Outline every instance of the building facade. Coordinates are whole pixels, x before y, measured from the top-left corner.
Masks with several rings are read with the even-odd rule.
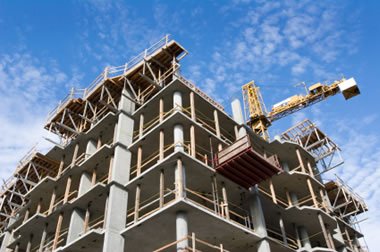
[[[179,62],[188,52],[179,44],[167,36],[121,67],[108,68],[84,91],[73,90],[49,115],[46,129],[58,135],[62,141],[45,154],[33,151],[21,162],[14,175],[4,186],[1,204],[1,251],[116,251],[261,251],[364,251],[358,240],[362,235],[352,226],[352,216],[367,210],[363,203],[361,210],[352,206],[359,203],[358,197],[338,182],[323,183],[314,157],[299,144],[289,141],[265,141],[256,135],[245,125],[239,104],[233,103],[233,117],[229,116],[220,105],[181,75]]]

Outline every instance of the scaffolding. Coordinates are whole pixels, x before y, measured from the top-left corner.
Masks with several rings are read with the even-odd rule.
[[[187,51],[174,40],[169,40],[169,35],[167,35],[132,59],[124,65],[115,67],[106,67],[102,73],[85,89],[72,89],[69,95],[64,98],[49,114],[45,128],[50,131],[58,135],[61,139],[61,143],[66,144],[73,138],[86,131],[109,112],[118,112],[118,104],[124,87],[128,87],[131,93],[128,98],[137,104],[141,105],[168,83],[172,81],[174,75],[179,68],[178,62],[187,55]]]
[[[329,181],[325,185],[326,190],[334,211],[338,216],[350,224],[349,218],[355,218],[359,214],[368,211],[368,208],[363,198],[353,191],[354,190],[350,187],[341,179],[336,175],[336,180]]]
[[[341,151],[338,145],[333,141],[313,123],[309,119],[305,119],[305,120],[292,127],[283,133],[281,135],[281,140],[293,142],[298,144],[311,154],[316,160],[318,164],[319,172],[320,174],[335,168],[343,164],[344,162],[340,152]]]
[[[0,230],[4,230],[8,222],[9,218],[14,217],[23,206],[25,205],[26,201],[25,197],[35,186],[37,184],[44,178],[48,176],[55,177],[58,171],[59,163],[47,157],[36,150],[36,147],[33,147],[20,162],[12,176],[4,182],[0,196]]]

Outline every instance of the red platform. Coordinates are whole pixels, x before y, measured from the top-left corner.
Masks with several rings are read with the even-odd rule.
[[[247,136],[240,139],[235,143],[219,152],[216,159],[216,171],[234,182],[247,189],[269,178],[278,173],[284,171],[279,164],[277,157],[274,155],[266,158],[254,150],[251,145],[249,137]]]

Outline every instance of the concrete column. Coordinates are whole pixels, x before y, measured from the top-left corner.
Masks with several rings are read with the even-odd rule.
[[[300,237],[298,228],[295,223],[292,223],[294,231],[295,231],[296,240],[297,242],[298,248],[301,248],[302,246],[301,239]]]
[[[233,119],[240,125],[245,125],[244,118],[240,102],[238,99],[236,99],[231,103]],[[242,126],[237,129],[237,139],[238,139],[247,135],[246,129]]]
[[[304,226],[300,226],[299,225],[298,230],[302,243],[302,245],[303,249],[307,250],[311,250],[312,249],[311,244],[310,242],[308,233],[305,227]]]
[[[181,111],[183,106],[182,99],[182,93],[178,91],[175,91],[173,94],[173,108],[175,108],[177,110]]]
[[[140,201],[141,190],[141,186],[139,183],[136,188],[135,201],[134,219],[135,224],[138,221],[139,217]]]
[[[92,176],[87,172],[83,172],[81,176],[79,186],[78,193],[78,197],[79,197],[84,194],[89,190],[91,189],[92,185]]]
[[[217,110],[214,110],[213,114],[214,116],[215,129],[217,137],[220,137],[221,136],[220,127],[218,114]]]
[[[176,213],[176,240],[178,240],[188,237],[188,225],[187,214],[184,212],[180,211]],[[188,243],[188,239],[186,239],[178,243],[177,244],[177,252],[183,252],[187,251]]]
[[[177,124],[175,125],[174,126],[174,145],[175,143],[174,151],[184,151],[183,142],[184,144],[184,137],[183,126],[181,124]]]
[[[140,114],[139,129],[139,137],[140,139],[143,135],[144,127],[144,114],[142,113]]]
[[[177,159],[177,163],[175,169],[175,178],[176,192],[177,192],[176,196],[177,198],[181,198],[185,197],[186,193],[185,190],[186,186],[185,173],[185,168],[183,164],[181,159]]]
[[[267,237],[267,232],[264,215],[261,203],[257,186],[253,187],[252,187],[248,190],[250,191],[248,201],[249,199],[249,209],[254,229],[255,232],[260,236],[264,238],[257,243],[257,251],[260,252],[267,252],[271,251],[270,246],[268,242],[265,238]]]
[[[224,183],[222,183],[222,191],[223,201],[224,205],[223,205],[225,216],[228,219],[230,219],[229,211],[228,200],[226,189]]]
[[[160,199],[159,201],[159,205],[161,209],[164,205],[164,186],[165,188],[164,181],[164,170],[161,170],[160,173],[160,177],[159,194]]]
[[[84,230],[84,225],[85,211],[75,208],[72,212],[70,222],[68,231],[66,244],[68,244],[79,237],[82,232],[83,234]]]
[[[2,243],[1,242],[0,252],[6,252],[8,251],[7,247],[9,244],[13,239],[13,234],[11,230],[6,229],[4,232],[4,237]],[[15,218],[14,217],[10,217],[8,223],[8,227],[14,223],[15,222]]]
[[[97,148],[97,141],[93,139],[89,139],[91,140],[88,140],[86,148],[86,157],[85,157],[86,159],[90,157],[92,154],[96,152]]]
[[[280,213],[279,215],[279,224],[283,240],[284,245],[287,246],[288,246],[288,244],[286,234],[285,228],[282,216],[281,215]]]
[[[107,208],[105,212],[105,222],[104,227],[105,231],[103,247],[103,252],[107,252],[111,251],[116,252],[124,252],[124,239],[120,232],[125,228],[126,222],[128,198],[128,193],[124,187],[125,184],[129,181],[131,164],[131,153],[127,148],[132,142],[132,135],[134,124],[134,122],[131,116],[135,109],[135,105],[131,94],[124,88],[119,104],[119,110],[118,121],[115,128],[115,147],[109,181],[109,194],[107,204]]]
[[[43,252],[44,248],[42,247],[44,247],[47,235],[47,230],[48,224],[45,224],[41,238],[40,244],[38,252]]]
[[[287,162],[281,162],[281,165],[285,172],[289,172],[290,171],[289,166]]]
[[[293,192],[289,192],[290,197],[292,202],[292,204],[297,206],[298,204],[298,199],[297,195]]]
[[[164,131],[162,128],[160,131],[159,139],[160,137],[159,142],[159,160],[165,159],[164,158]]]

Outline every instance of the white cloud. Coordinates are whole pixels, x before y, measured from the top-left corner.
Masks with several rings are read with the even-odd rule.
[[[18,162],[36,143],[41,142],[39,148],[45,149],[49,144],[40,140],[48,133],[43,128],[48,110],[55,104],[57,95],[60,91],[60,87],[64,86],[68,80],[67,75],[56,67],[56,63],[49,60],[42,62],[38,59],[27,53],[15,53],[0,56],[0,99],[2,102],[0,109],[0,123],[3,134],[0,139],[0,177],[4,179],[8,178],[15,169]]]

